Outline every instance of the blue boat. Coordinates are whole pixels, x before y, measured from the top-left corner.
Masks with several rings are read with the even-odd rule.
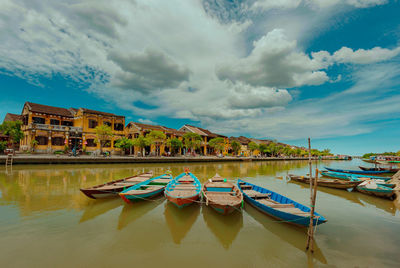
[[[262,212],[273,217],[288,223],[300,226],[308,226],[310,222],[310,213],[311,209],[286,197],[272,191],[250,183],[238,179],[238,186],[244,196],[245,201]],[[315,212],[314,213],[314,225],[318,225],[326,222],[327,220],[321,215]]]
[[[201,191],[201,184],[195,175],[187,171],[179,175],[166,186],[165,193],[167,200],[171,202],[175,205],[180,208],[187,206],[199,200]]]
[[[394,200],[395,196],[393,189],[371,182],[364,182],[356,187],[357,191],[367,194],[379,197],[387,198],[391,200]]]
[[[384,174],[388,172],[386,171],[373,171],[355,170],[347,170],[337,169],[325,167],[325,169],[329,171],[345,173],[358,174],[370,175],[379,174]]]
[[[165,188],[172,179],[172,175],[163,174],[163,175],[149,179],[145,181],[128,188],[119,193],[120,197],[127,203],[136,200],[145,200],[151,198],[160,194],[164,191]]]
[[[325,171],[321,171],[321,175],[328,177],[337,178],[347,180],[357,180],[360,178],[367,178],[371,179],[387,181],[391,179],[391,177],[374,176],[370,175],[352,174],[339,172]]]

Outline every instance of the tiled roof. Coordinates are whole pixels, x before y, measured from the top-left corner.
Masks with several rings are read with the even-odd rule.
[[[164,130],[162,126],[146,124],[135,122],[131,122],[128,124],[134,125],[140,129],[141,130],[153,130],[164,131]]]
[[[178,136],[182,136],[186,133],[185,132],[170,128],[166,127],[163,126],[164,130],[165,128],[166,133],[170,133],[175,135]]]
[[[28,102],[26,102],[25,105],[27,105],[30,111],[38,113],[56,115],[66,117],[73,117],[73,115],[69,109],[62,108],[45,105]]]
[[[203,136],[207,136],[212,138],[217,137],[226,137],[226,136],[214,133],[210,131],[209,130],[194,126],[190,125],[184,125],[188,128],[193,131],[193,132]]]
[[[95,114],[107,116],[120,117],[125,117],[123,116],[122,116],[111,113],[98,111],[84,108],[79,108],[85,113]]]
[[[238,136],[240,137],[230,137],[230,139],[239,141],[242,145],[249,145],[247,144],[251,142],[251,139],[248,138],[243,136]]]
[[[7,113],[4,119],[4,121],[18,121],[16,120],[22,121],[22,115],[15,114],[9,113]]]

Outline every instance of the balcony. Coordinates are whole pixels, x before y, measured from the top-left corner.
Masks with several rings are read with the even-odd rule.
[[[30,129],[42,130],[51,131],[58,131],[80,133],[84,130],[83,129],[82,127],[76,127],[60,125],[39,124],[36,123],[30,123],[25,130]]]

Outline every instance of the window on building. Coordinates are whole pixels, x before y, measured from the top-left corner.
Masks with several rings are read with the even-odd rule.
[[[54,119],[50,119],[50,125],[60,125],[60,120]]]
[[[103,141],[103,147],[111,147],[111,141],[110,140],[107,140]]]
[[[108,126],[111,127],[112,126],[111,122],[108,121],[104,121],[103,124]]]
[[[134,138],[138,138],[139,136],[138,132],[137,134],[136,132],[134,135]]]
[[[22,122],[23,120],[23,125],[28,125],[28,117],[29,116],[25,115],[24,114],[23,118]]]
[[[73,126],[73,122],[71,121],[62,121],[62,125],[67,126]]]
[[[89,122],[89,128],[96,128],[97,126],[97,121],[92,119],[89,119],[88,124]]]
[[[56,146],[60,146],[64,145],[64,138],[62,137],[52,137],[51,141],[52,145]]]
[[[32,117],[32,119],[33,123],[38,124],[45,124],[45,118],[37,117]]]
[[[40,145],[47,145],[48,143],[48,137],[46,136],[36,136],[35,138],[37,141],[39,146]]]
[[[114,126],[114,130],[119,131],[123,131],[124,129],[124,125],[121,123],[115,123]]]
[[[87,142],[86,146],[89,147],[97,147],[97,144],[96,144],[94,139],[87,139],[86,142]]]

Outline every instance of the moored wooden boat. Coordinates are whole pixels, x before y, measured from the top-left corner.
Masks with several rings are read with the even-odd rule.
[[[202,191],[203,197],[207,205],[212,207],[216,211],[220,213],[225,215],[231,213],[236,210],[240,210],[243,200],[243,195],[236,185],[230,182],[216,174],[215,176],[203,184]]]
[[[166,187],[165,192],[166,199],[171,202],[180,208],[191,204],[196,201],[200,199],[201,188],[201,184],[195,175],[189,172],[184,172],[171,181]]]
[[[367,194],[385,198],[392,200],[394,200],[395,196],[393,189],[374,183],[376,182],[369,181],[365,181],[356,187],[357,191]]]
[[[352,189],[361,183],[363,182],[361,181],[357,181],[334,179],[326,179],[318,178],[318,182],[317,185],[320,186],[333,188],[340,189]],[[291,180],[303,183],[309,184],[310,180],[308,176],[298,176],[290,174],[288,174],[288,178],[292,179]]]
[[[308,226],[310,222],[310,208],[309,208],[286,197],[265,188],[246,182],[239,180],[238,185],[244,196],[245,201],[260,211],[273,217],[288,223],[300,226]],[[327,221],[323,216],[315,212],[313,221],[315,226],[321,224]]]
[[[153,175],[153,172],[148,172],[118,180],[113,181],[106,183],[94,186],[88,188],[80,189],[84,194],[90,198],[96,199],[99,198],[116,197],[122,191],[127,188],[150,179]]]
[[[337,169],[326,167],[325,168],[326,170],[336,172],[346,173],[357,174],[370,175],[374,175],[388,173],[385,171],[373,171],[355,170],[349,170]]]
[[[398,168],[392,168],[376,167],[369,168],[367,167],[359,166],[360,169],[366,171],[386,171],[388,173],[395,173],[399,171],[400,169]]]
[[[161,194],[164,190],[166,186],[172,179],[172,175],[163,174],[163,175],[153,178],[137,184],[126,189],[119,193],[120,197],[127,203],[136,200],[145,200]]]
[[[321,175],[328,177],[340,179],[349,180],[356,180],[360,178],[364,178],[375,179],[380,180],[387,181],[391,179],[390,177],[374,176],[370,175],[352,174],[339,172],[325,171],[320,171]]]

